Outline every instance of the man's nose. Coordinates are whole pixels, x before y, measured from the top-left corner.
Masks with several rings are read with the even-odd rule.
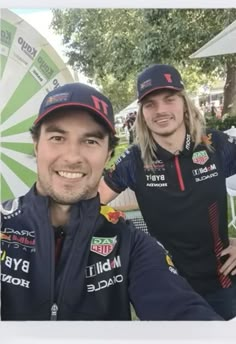
[[[83,154],[81,145],[77,143],[71,143],[67,145],[67,149],[65,151],[65,160],[71,163],[77,163],[82,161],[83,159]]]
[[[155,103],[155,112],[157,113],[161,113],[166,111],[166,104],[164,102],[160,101],[159,101]]]

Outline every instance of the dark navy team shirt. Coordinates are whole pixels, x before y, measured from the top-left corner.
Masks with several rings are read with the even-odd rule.
[[[220,255],[221,251],[229,245],[227,218],[227,197],[225,179],[236,173],[236,139],[216,130],[209,130],[201,143],[196,148],[187,132],[183,151],[177,156],[167,151],[157,144],[156,149],[156,159],[154,163],[154,170],[143,164],[139,147],[134,145],[127,149],[117,161],[111,169],[105,172],[104,179],[107,185],[116,192],[120,193],[128,187],[135,192],[140,209],[151,235],[157,238],[168,249],[179,272],[187,279],[194,289],[203,295],[218,288],[228,288],[232,282],[230,277],[224,277],[219,271],[223,263]],[[210,145],[211,149],[207,148],[206,143]]]
[[[178,275],[170,258],[162,246],[149,236],[126,223],[119,213],[108,207],[101,207],[99,197],[78,202],[72,206],[69,223],[65,227],[65,237],[59,259],[55,267],[55,245],[53,229],[50,220],[48,209],[49,198],[37,195],[33,187],[26,195],[12,201],[4,202],[1,208],[2,222],[0,236],[1,234],[1,320],[130,320],[130,301],[133,305],[140,320],[222,320],[198,294],[194,292],[185,279]]]

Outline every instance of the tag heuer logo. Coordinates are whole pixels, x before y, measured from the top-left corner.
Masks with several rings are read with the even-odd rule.
[[[91,241],[90,250],[91,251],[103,256],[108,256],[113,250],[117,242],[117,236],[108,238],[100,237],[93,237]]]
[[[205,151],[195,152],[192,157],[193,162],[197,164],[204,165],[209,159],[207,152],[204,150]]]

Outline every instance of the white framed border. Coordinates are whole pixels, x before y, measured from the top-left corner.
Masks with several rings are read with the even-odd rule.
[[[165,321],[125,321],[121,322],[113,321],[102,322],[92,321],[88,322],[82,321],[60,322],[47,321],[41,322],[1,322],[0,329],[1,342],[9,344],[63,344],[95,344],[146,344],[150,343],[167,344],[171,343],[188,344],[188,343],[195,344],[235,344],[236,334],[236,319],[227,322],[207,321],[184,322],[182,321],[169,322]]]
[[[13,344],[60,344],[64,343],[69,344],[123,344],[127,343],[132,344],[146,344],[150,343],[167,344],[173,343],[186,344],[204,344],[208,343],[221,344],[236,344],[236,318],[227,322],[218,322],[212,321],[198,322],[147,322],[143,321],[123,322],[95,322],[97,321],[86,322],[0,322],[0,336],[2,343]],[[61,7],[102,8],[200,8],[225,8],[236,7],[236,0],[199,0],[195,2],[188,0],[121,0],[114,2],[107,0],[42,0],[34,6],[35,3],[31,0],[1,0],[1,8],[57,8]]]
[[[125,0],[114,1],[106,0],[67,0],[69,1],[61,0],[40,0],[40,2],[35,2],[31,0],[1,0],[1,7],[13,8],[13,7],[17,8],[22,7],[27,8],[38,7],[36,8],[61,7],[79,7],[88,8],[92,7],[97,8],[101,7],[112,8],[132,7],[133,8],[141,7],[146,8],[195,8],[219,8],[236,7],[236,0],[200,0],[196,1],[186,0]]]

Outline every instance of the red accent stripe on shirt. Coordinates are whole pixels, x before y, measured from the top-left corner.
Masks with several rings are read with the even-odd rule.
[[[213,236],[214,250],[216,257],[217,273],[219,281],[222,287],[222,288],[226,288],[231,287],[232,283],[229,277],[224,275],[219,271],[222,266],[222,264],[220,260],[221,254],[222,249],[223,251],[223,244],[220,238],[219,233],[219,224],[218,207],[216,202],[212,204],[211,204],[209,208],[208,207],[209,214],[210,224]]]
[[[179,163],[179,159],[177,155],[176,155],[174,159],[174,162],[177,174],[179,184],[181,192],[182,191],[186,190],[185,189],[185,188],[182,176],[180,165]]]

